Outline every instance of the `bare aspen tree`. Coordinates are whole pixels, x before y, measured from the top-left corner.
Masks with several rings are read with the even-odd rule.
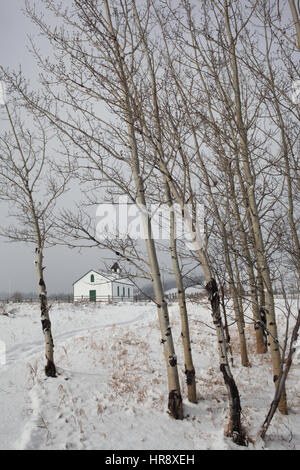
[[[212,10],[206,10],[202,29],[195,27],[189,2],[184,2],[184,9],[186,13],[187,22],[193,46],[193,50],[190,56],[196,67],[199,78],[204,72],[204,65],[212,78],[210,90],[205,79],[202,79],[202,89],[208,88],[207,98],[216,100],[211,93],[211,89],[217,90],[222,104],[222,113],[218,115],[224,121],[225,128],[213,125],[216,120],[207,115],[206,104],[199,100],[194,98],[196,91],[187,92],[193,98],[194,104],[204,108],[199,114],[207,129],[205,145],[209,145],[209,140],[220,131],[224,141],[234,151],[236,168],[241,175],[239,182],[245,189],[245,209],[248,219],[249,229],[253,239],[253,249],[255,253],[257,265],[262,274],[264,285],[266,303],[265,307],[269,337],[270,349],[273,365],[275,386],[278,377],[280,361],[272,282],[265,243],[263,238],[261,221],[255,188],[257,178],[249,145],[248,129],[246,123],[250,122],[249,111],[245,118],[246,109],[242,100],[242,90],[240,78],[238,46],[240,37],[243,37],[247,23],[253,14],[251,10],[246,18],[241,18],[240,30],[234,22],[234,27],[238,36],[233,40],[232,25],[232,18],[237,18],[236,5],[230,5],[226,2],[213,2]],[[215,41],[206,29],[211,17],[215,19],[218,30],[218,41]],[[285,394],[283,393],[279,408],[283,413],[287,413]],[[254,120],[257,114],[257,108],[254,108]],[[216,56],[216,47],[220,54]],[[218,109],[214,107],[214,115]],[[208,45],[205,50],[203,43]],[[230,88],[225,84],[230,82]],[[228,61],[223,61],[226,56]]]
[[[239,393],[230,368],[228,356],[226,336],[221,315],[220,304],[220,298],[217,283],[210,266],[209,257],[205,245],[195,238],[193,223],[189,214],[187,214],[187,225],[191,235],[194,239],[194,251],[200,262],[205,274],[206,284],[206,288],[211,306],[212,315],[217,334],[220,369],[224,377],[224,381],[228,391],[230,406],[230,416],[228,426],[228,436],[231,436],[234,442],[240,445],[245,445],[245,438],[240,419],[241,409]],[[184,210],[184,201],[180,197],[173,184],[171,184],[173,195],[180,207]],[[167,168],[164,168],[164,174],[167,174]],[[169,174],[169,181],[172,179]]]
[[[300,327],[300,309],[298,312],[296,319],[295,324],[293,328],[292,333],[289,338],[289,333],[288,329],[290,317],[292,316],[290,306],[287,305],[287,300],[285,295],[285,301],[288,312],[287,313],[287,329],[285,338],[285,342],[284,353],[288,348],[288,353],[286,359],[283,355],[282,365],[278,381],[278,385],[275,391],[274,397],[264,422],[261,428],[260,433],[261,437],[264,439],[268,430],[275,413],[279,405],[281,397],[282,391],[284,390],[286,382],[290,369],[292,365],[294,355],[296,351],[296,342],[298,338],[298,334]]]
[[[193,403],[197,403],[196,385],[195,376],[195,370],[192,355],[192,351],[190,337],[190,331],[188,315],[186,303],[185,292],[179,262],[176,235],[177,223],[176,209],[173,205],[171,191],[167,182],[165,184],[165,191],[167,199],[167,204],[169,208],[170,228],[170,252],[175,279],[176,283],[181,320],[181,335],[183,346],[185,362],[185,370],[189,401]]]
[[[275,40],[272,30],[273,24],[271,20],[272,15],[270,11],[265,5],[262,14],[262,19],[264,26],[265,55],[266,59],[267,70],[263,73],[257,69],[257,78],[264,87],[268,91],[266,100],[268,108],[277,117],[274,119],[274,126],[277,131],[273,139],[280,154],[275,166],[284,180],[284,198],[280,201],[285,210],[285,214],[290,230],[289,236],[292,247],[291,254],[295,262],[299,281],[300,279],[300,244],[298,232],[298,227],[297,204],[296,195],[298,191],[297,180],[297,171],[299,163],[299,150],[297,146],[299,138],[295,129],[299,124],[300,116],[300,111],[299,106],[291,101],[291,97],[286,90],[286,76],[292,76],[295,71],[295,66],[299,65],[299,59],[293,50],[289,51],[284,42],[278,41],[280,47],[285,49],[285,53],[284,60],[279,61],[281,66],[279,72],[277,63],[274,64],[274,53],[271,42]],[[290,2],[291,8],[294,2]]]
[[[185,372],[187,377],[188,395],[190,401],[196,403],[195,372],[191,352],[188,319],[184,294],[182,279],[180,273],[177,254],[175,234],[176,228],[175,215],[172,209],[172,201],[171,192],[167,178],[165,178],[164,184],[168,205],[170,209],[170,248],[173,267],[178,293],[178,297],[181,316],[182,336],[185,360]],[[163,147],[163,138],[162,134],[163,130],[161,124],[161,113],[159,105],[158,89],[157,84],[157,77],[155,69],[155,62],[154,55],[148,42],[148,31],[143,27],[135,0],[132,0],[131,2],[137,27],[139,32],[140,40],[143,46],[143,50],[146,57],[147,69],[150,76],[150,80],[152,93],[150,98],[154,115],[153,119],[153,123],[155,131],[155,138],[156,142],[153,151],[158,155],[162,156],[164,152]],[[140,113],[139,117],[145,131],[150,132],[146,127],[146,120]],[[135,96],[135,98],[140,100],[140,111],[142,107],[141,97]],[[153,143],[153,138],[150,142]]]
[[[294,0],[289,0],[289,3],[294,25],[296,32],[298,46],[299,52],[300,50],[300,17],[299,19],[300,13],[299,6],[299,2],[297,3],[297,7]]]
[[[43,95],[34,98],[22,86],[18,86],[21,95],[27,105],[45,116],[49,123],[59,130],[62,139],[80,152],[79,162],[83,162],[82,168],[88,173],[92,168],[125,193],[130,190],[132,200],[138,205],[143,223],[145,242],[160,326],[167,371],[169,392],[168,407],[172,416],[177,419],[183,419],[183,411],[177,363],[167,305],[164,294],[154,240],[152,234],[151,220],[148,213],[145,177],[146,168],[143,159],[143,145],[137,125],[138,111],[135,100],[135,94],[138,87],[144,92],[143,59],[132,22],[132,11],[128,1],[116,2],[104,1],[98,4],[91,0],[83,2],[75,1],[69,9],[64,10],[58,3],[46,4],[49,9],[64,25],[60,31],[51,28],[37,12],[27,4],[27,13],[39,27],[41,31],[51,42],[55,41],[56,65],[52,66],[51,61],[39,56],[39,51],[33,46],[45,75]],[[46,75],[54,77],[61,89],[52,86]],[[59,57],[69,58],[69,67]],[[114,123],[112,116],[117,117]]]
[[[242,33],[244,26],[237,32],[237,28],[235,23],[235,33],[232,32],[232,18],[236,18],[237,13],[227,1],[222,2],[216,1],[213,2],[214,9],[213,13],[218,22],[223,21],[225,32],[221,46],[224,51],[228,51],[229,65],[224,72],[229,75],[232,83],[233,97],[225,96],[234,119],[234,127],[232,127],[232,134],[233,142],[236,147],[236,165],[242,168],[245,181],[246,194],[249,207],[250,216],[257,256],[257,263],[261,270],[265,290],[266,288],[266,305],[267,325],[270,332],[270,349],[272,358],[274,374],[274,381],[275,385],[278,378],[280,367],[280,352],[278,344],[278,338],[276,322],[272,282],[268,265],[258,209],[254,187],[255,183],[255,177],[250,159],[249,144],[247,129],[244,116],[244,109],[242,103],[239,64],[238,66],[237,39]],[[279,409],[286,414],[287,410],[285,393],[283,391],[282,399]],[[186,10],[190,24],[192,20],[190,7]],[[219,80],[219,86],[223,93],[223,86]],[[193,28],[191,31],[194,37],[195,37]],[[238,36],[234,38],[236,31]]]
[[[221,80],[221,71],[216,73],[217,69],[212,64],[218,63],[214,48],[220,45],[221,28],[218,42],[214,40],[205,28],[210,23],[204,24],[203,29],[193,27],[192,17],[190,13],[189,2],[184,2],[186,10],[192,38],[195,39],[197,34],[203,32],[204,40],[208,39],[208,48],[198,46],[197,39],[192,42],[194,50],[199,55],[194,57],[194,62],[189,56],[186,62],[191,61],[201,77],[201,71],[204,63],[211,77],[213,76],[216,84],[224,101],[223,116],[227,111],[228,115],[225,132],[222,127],[215,125],[215,119],[205,113],[208,105],[204,105],[205,112],[199,111],[202,121],[210,131],[204,144],[209,145],[209,140],[214,133],[221,133],[222,139],[230,145],[235,154],[235,163],[239,183],[243,193],[243,202],[257,271],[263,282],[264,303],[260,306],[267,318],[267,327],[274,371],[274,381],[276,386],[281,362],[275,315],[273,289],[269,261],[270,257],[262,233],[262,226],[266,224],[261,220],[261,210],[258,201],[260,197],[255,188],[260,183],[257,175],[261,170],[255,171],[255,165],[259,160],[253,160],[249,147],[248,131],[251,120],[247,115],[247,125],[244,119],[245,107],[241,99],[241,86],[238,63],[240,56],[236,49],[237,38],[243,37],[246,24],[254,13],[250,11],[250,17],[245,19],[245,23],[241,28],[234,40],[231,28],[232,17],[237,18],[240,12],[236,16],[228,2],[214,2],[216,22],[224,21],[225,33],[222,51],[225,57],[229,51],[228,62],[220,62],[227,75],[229,83],[233,83],[233,97],[228,93],[224,85],[224,74]],[[283,413],[287,413],[285,394],[283,390],[282,399],[279,408]],[[262,342],[262,334],[261,321],[259,317],[261,313],[256,306],[256,315],[258,322],[261,344]],[[187,57],[188,42],[182,39],[181,53],[184,49],[183,58]],[[193,90],[185,84],[183,89],[185,94],[191,98]],[[211,88],[207,84],[208,91],[205,95],[209,103],[211,95]],[[252,289],[256,290],[255,281],[252,274],[251,279]],[[173,43],[179,53],[178,37]],[[263,96],[257,103],[257,110],[262,105]],[[202,81],[204,90],[207,83],[205,79]],[[183,60],[178,61],[178,69],[182,64]],[[253,305],[257,304],[255,297],[253,297]],[[213,59],[209,62],[209,51]],[[214,116],[218,110],[214,106]],[[257,111],[253,119],[257,119]],[[246,237],[244,242],[249,243]],[[193,106],[197,105],[196,99]],[[242,44],[246,47],[246,41]],[[181,20],[177,20],[179,25]],[[200,107],[202,103],[198,101]],[[197,133],[199,129],[197,124]]]
[[[179,78],[174,70],[171,58],[169,53],[168,65],[181,97],[181,101],[184,107],[185,117],[189,124],[189,131],[194,144],[196,158],[190,169],[186,167],[185,162],[183,162],[184,171],[191,179],[191,173],[194,173],[194,179],[198,179],[197,175],[201,174],[200,178],[207,194],[209,203],[212,208],[213,216],[217,221],[219,229],[222,234],[221,241],[224,251],[226,261],[226,265],[229,271],[230,281],[230,285],[232,293],[237,322],[239,327],[239,331],[241,348],[242,364],[248,367],[249,361],[247,355],[247,350],[242,317],[232,270],[231,261],[229,255],[226,230],[225,225],[221,217],[212,189],[212,184],[207,166],[204,162],[204,157],[201,155],[199,142],[197,134],[196,125],[194,122],[189,103],[184,91],[184,86],[180,83]],[[180,149],[179,153],[183,153],[181,145],[180,138],[177,133],[176,129],[173,129],[174,139]],[[168,43],[165,41],[166,50],[168,50]],[[162,168],[162,174],[166,172],[165,168]],[[187,195],[184,195],[181,201],[186,197],[187,199]],[[169,113],[168,119],[172,119]],[[162,149],[159,153],[162,155]],[[169,176],[172,181],[172,177],[169,174]],[[190,193],[190,198],[193,198]]]
[[[240,419],[241,413],[241,408],[238,390],[230,369],[227,351],[227,346],[223,324],[220,309],[220,301],[217,284],[210,266],[209,257],[207,251],[204,246],[195,242],[195,253],[199,260],[203,269],[206,281],[206,288],[208,293],[212,311],[213,320],[216,330],[218,341],[218,349],[219,353],[220,369],[223,375],[225,384],[227,388],[230,404],[230,415],[227,434],[231,436],[235,443],[241,445],[245,445],[245,438]],[[162,153],[158,152],[160,159],[158,165],[160,170],[168,182],[172,196],[183,212],[185,211],[185,194],[183,198],[165,163]],[[195,239],[195,235],[193,226],[193,222],[190,214],[186,214],[186,220],[188,229],[193,238]]]
[[[234,176],[232,171],[228,172],[229,185],[230,189],[229,192],[233,206],[233,216],[238,227],[238,232],[241,242],[242,251],[246,266],[249,282],[251,298],[251,304],[255,323],[256,345],[257,353],[266,353],[266,345],[264,339],[264,333],[261,321],[261,310],[260,305],[264,305],[264,302],[259,305],[258,292],[253,264],[253,256],[251,256],[247,234],[242,220],[241,213],[238,202],[238,196],[236,193],[236,186],[234,182]],[[259,291],[263,293],[263,289]]]
[[[257,201],[254,188],[255,182],[255,177],[251,165],[249,149],[249,140],[243,114],[240,79],[236,48],[237,40],[232,30],[232,17],[236,17],[235,13],[229,5],[227,1],[221,7],[219,2],[213,2],[219,12],[223,17],[227,36],[234,95],[234,113],[238,136],[239,136],[239,150],[241,162],[241,166],[243,169],[253,231],[254,239],[257,250],[257,262],[260,268],[265,289],[266,307],[267,327],[270,333],[269,337],[270,349],[273,364],[274,382],[276,387],[280,370],[280,365],[281,361],[276,321],[274,299],[272,281],[268,264],[258,209]],[[279,409],[283,414],[287,414],[287,407],[285,390],[283,390],[279,405]]]
[[[115,33],[111,18],[110,10],[107,0],[104,1],[109,28],[115,47],[114,51],[116,60],[119,68],[119,74],[121,83],[124,88],[124,93],[126,112],[125,118],[128,124],[128,134],[130,142],[133,175],[137,192],[137,202],[141,209],[141,215],[144,227],[144,232],[146,239],[146,244],[156,302],[158,307],[159,319],[167,366],[169,386],[169,402],[168,406],[172,416],[178,419],[183,419],[182,402],[177,367],[177,362],[170,325],[167,304],[164,295],[156,251],[151,226],[151,221],[147,212],[147,206],[145,196],[145,188],[143,182],[143,178],[140,172],[140,164],[138,152],[138,147],[135,136],[134,121],[134,116],[130,102],[130,93],[128,87],[125,73],[123,67],[123,61],[119,45],[115,37]]]
[[[35,248],[35,261],[38,291],[40,300],[41,320],[42,328],[45,340],[45,354],[46,358],[45,375],[51,377],[56,377],[56,369],[54,359],[54,349],[44,273],[44,250],[50,240],[51,232],[51,227],[53,223],[53,210],[57,200],[65,192],[67,177],[62,175],[58,176],[54,171],[48,158],[48,137],[45,129],[39,121],[33,120],[33,131],[26,128],[21,119],[15,112],[10,111],[8,103],[4,104],[5,116],[8,122],[8,130],[3,130],[0,139],[0,198],[8,203],[10,207],[10,214],[14,219],[14,225],[1,229],[1,235],[15,242],[23,242],[33,244]],[[17,105],[14,101],[11,107]]]

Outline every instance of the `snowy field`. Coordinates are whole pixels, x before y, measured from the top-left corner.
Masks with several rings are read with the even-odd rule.
[[[5,306],[7,315],[0,315],[0,340],[6,343],[6,364],[0,367],[0,449],[149,449],[191,450],[198,449],[240,449],[224,436],[228,410],[226,391],[218,368],[215,336],[207,304],[204,300],[201,304],[188,303],[194,360],[197,378],[198,404],[193,405],[184,400],[186,419],[180,422],[171,419],[167,412],[167,384],[156,311],[153,304],[85,305],[55,304],[50,308],[55,348],[55,359],[59,375],[57,379],[44,377],[43,339],[37,304],[9,304]],[[269,356],[255,356],[253,325],[248,325],[247,330],[251,368],[242,368],[239,361],[236,328],[232,327],[231,331],[235,362],[233,372],[239,388],[243,410],[243,424],[250,438],[249,449],[300,449],[300,363],[293,364],[287,386],[289,414],[286,418],[277,413],[268,432],[266,441],[262,442],[257,435],[273,396],[272,370]],[[178,305],[172,304],[170,312],[184,398],[186,392],[179,322]],[[278,319],[282,332],[284,327],[283,315],[278,310]]]

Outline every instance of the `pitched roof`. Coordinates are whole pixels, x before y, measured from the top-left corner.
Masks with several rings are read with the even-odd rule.
[[[113,282],[115,281],[122,284],[125,284],[134,286],[133,282],[128,278],[122,278],[118,277],[118,274],[114,274],[102,273],[97,271],[93,269],[91,269],[74,282],[71,284],[73,285],[80,281],[80,280],[88,274],[91,273],[95,273],[103,277],[109,281]]]

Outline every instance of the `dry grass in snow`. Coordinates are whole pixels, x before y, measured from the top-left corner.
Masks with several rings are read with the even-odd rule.
[[[187,402],[178,308],[176,304],[169,306],[182,386],[186,418],[180,422],[171,419],[167,412],[167,388],[164,361],[155,307],[151,304],[106,306],[60,304],[52,306],[52,318],[56,361],[59,377],[54,379],[44,377],[43,341],[39,323],[38,305],[14,305],[14,317],[0,316],[1,332],[7,344],[7,364],[1,368],[0,394],[1,398],[0,412],[4,418],[0,424],[0,448],[56,449],[240,449],[223,435],[228,413],[227,394],[217,362],[216,339],[207,304],[203,300],[201,304],[189,303],[192,346],[197,378],[198,405]],[[238,338],[235,325],[230,330],[234,360],[233,372],[240,392],[243,411],[243,424],[250,439],[249,448],[300,449],[300,365],[296,364],[292,367],[287,386],[290,414],[286,417],[276,414],[264,444],[257,435],[273,396],[272,368],[269,355],[257,356],[255,352],[253,326],[249,325],[246,329],[252,368],[241,368],[238,353]],[[279,315],[280,330],[284,329],[284,317]]]

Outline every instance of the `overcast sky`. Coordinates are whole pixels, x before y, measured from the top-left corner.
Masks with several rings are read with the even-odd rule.
[[[22,12],[24,5],[24,0],[10,0],[2,3],[0,19],[0,63],[13,69],[18,69],[20,65],[27,79],[32,80],[32,85],[38,82],[38,75],[39,71],[28,49],[29,44],[28,35],[32,37],[42,51],[43,55],[47,55],[47,42],[41,43],[37,29]],[[81,252],[64,247],[53,247],[45,251],[45,279],[49,293],[72,293],[72,282],[91,269],[103,269],[105,265],[112,265],[115,260],[110,252],[105,252],[96,248],[82,250]],[[12,243],[0,238],[0,293],[6,292],[10,294],[17,292],[36,292],[34,247],[23,243]],[[14,222],[8,216],[8,210],[5,204],[0,202],[0,224],[5,226]],[[71,197],[68,193],[68,208],[74,206],[73,201],[81,199],[80,188],[76,183],[71,190]],[[163,254],[160,258],[168,264],[170,260],[168,254]],[[163,278],[166,282],[171,276],[167,273],[162,273]],[[200,275],[201,271],[194,274]]]
[[[25,0],[2,1],[0,19],[0,61],[2,65],[17,69],[21,65],[26,77],[36,81],[38,70],[28,50],[28,34],[36,36],[36,29],[21,12]],[[84,250],[81,254],[77,251],[62,247],[56,247],[45,251],[45,263],[46,267],[45,276],[49,293],[60,292],[68,293],[72,291],[72,282],[76,280],[89,269],[98,269],[106,263],[110,263],[109,259],[100,259],[106,255],[96,249]],[[7,242],[0,238],[0,292],[8,292],[13,293],[17,291],[26,292],[36,291],[34,256],[34,247],[21,243],[15,243]],[[9,220],[6,206],[0,203],[0,224],[5,225],[14,221]]]

